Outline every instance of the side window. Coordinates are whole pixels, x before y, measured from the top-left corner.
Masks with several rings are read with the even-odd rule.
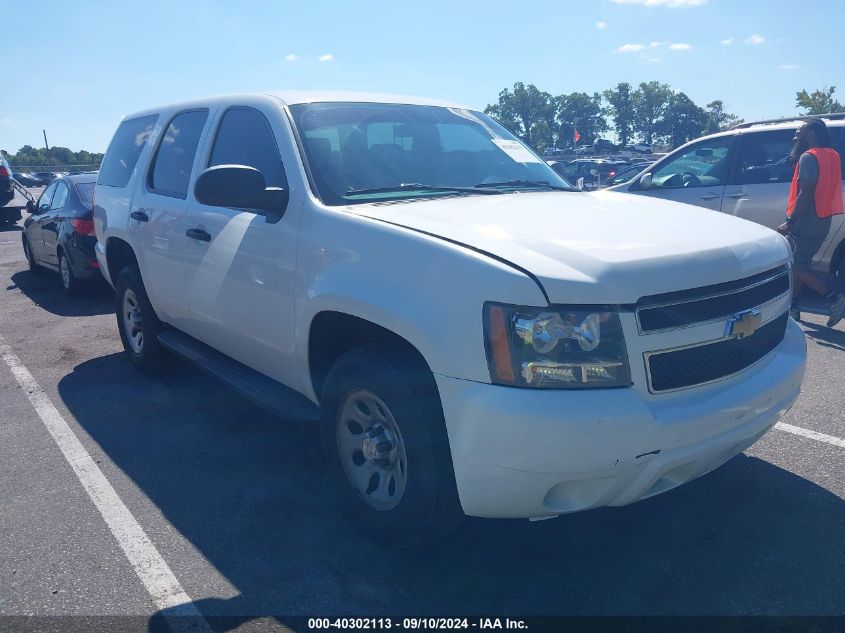
[[[789,129],[764,132],[756,132],[744,134],[740,137],[740,147],[737,171],[737,184],[757,184],[790,182],[792,178],[793,166],[789,160],[789,155],[795,130]]]
[[[673,157],[652,172],[652,186],[656,188],[682,188],[717,186],[726,184],[728,165],[728,154],[734,138],[729,136],[702,141],[692,145],[679,154]]]
[[[124,121],[119,127],[109,146],[100,168],[97,184],[114,187],[126,187],[140,155],[158,118],[157,114]]]
[[[288,187],[279,151],[270,125],[264,115],[255,109],[244,107],[233,107],[226,111],[217,131],[208,166],[228,164],[252,166],[262,172],[268,187]]]
[[[151,191],[165,195],[184,199],[187,195],[190,177],[198,145],[208,114],[207,110],[182,112],[172,119],[161,139],[149,176],[148,185]]]
[[[841,166],[843,180],[845,180],[845,127],[830,127],[833,148],[839,153],[841,159],[842,167]]]
[[[64,207],[68,196],[68,188],[65,182],[58,181],[51,205],[51,210],[56,210]]]
[[[52,198],[58,184],[58,182],[54,182],[47,187],[41,195],[38,201],[37,207],[40,214],[49,210],[50,210]]]

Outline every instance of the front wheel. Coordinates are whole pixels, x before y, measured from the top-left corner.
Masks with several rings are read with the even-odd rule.
[[[36,263],[28,237],[24,234],[22,238],[22,243],[25,256],[30,272],[35,273],[41,272],[42,268]]]
[[[116,314],[119,333],[127,356],[132,364],[143,370],[153,370],[158,368],[164,351],[156,338],[163,327],[150,303],[139,273],[134,267],[125,267],[118,275],[115,286]]]
[[[413,547],[435,539],[454,528],[463,516],[458,499],[443,415],[432,374],[422,362],[408,354],[387,346],[372,345],[348,352],[334,363],[327,378],[321,402],[321,432],[324,448],[341,495],[354,519],[371,538],[394,547]]]

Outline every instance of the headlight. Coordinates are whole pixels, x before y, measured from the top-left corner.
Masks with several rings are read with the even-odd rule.
[[[616,312],[586,309],[582,306],[557,306],[549,308],[524,307],[487,303],[484,309],[485,341],[492,382],[500,384],[528,387],[551,388],[589,388],[630,386],[631,382],[627,353],[619,317]]]

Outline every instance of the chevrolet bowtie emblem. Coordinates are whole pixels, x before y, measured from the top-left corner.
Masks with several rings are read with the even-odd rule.
[[[762,323],[762,314],[757,310],[749,310],[735,315],[727,321],[726,335],[742,339],[755,333]]]

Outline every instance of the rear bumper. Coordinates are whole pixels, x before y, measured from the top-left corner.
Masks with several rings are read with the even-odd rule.
[[[645,395],[634,389],[582,391],[536,391],[483,384],[436,375],[450,440],[457,485],[463,509],[468,515],[488,517],[545,517],[602,506],[624,505],[664,492],[710,471],[753,444],[789,409],[798,396],[804,372],[806,349],[803,332],[791,319],[782,345],[766,359],[734,377],[702,387],[660,396]]]
[[[106,255],[102,242],[97,241],[94,248],[95,257],[99,265],[99,270],[106,282],[113,287],[114,285],[109,273],[107,264]]]
[[[99,278],[100,274],[99,267],[95,254],[96,237],[91,236],[79,235],[74,233],[67,239],[63,245],[65,251],[71,264],[74,276],[80,279],[84,279]]]

